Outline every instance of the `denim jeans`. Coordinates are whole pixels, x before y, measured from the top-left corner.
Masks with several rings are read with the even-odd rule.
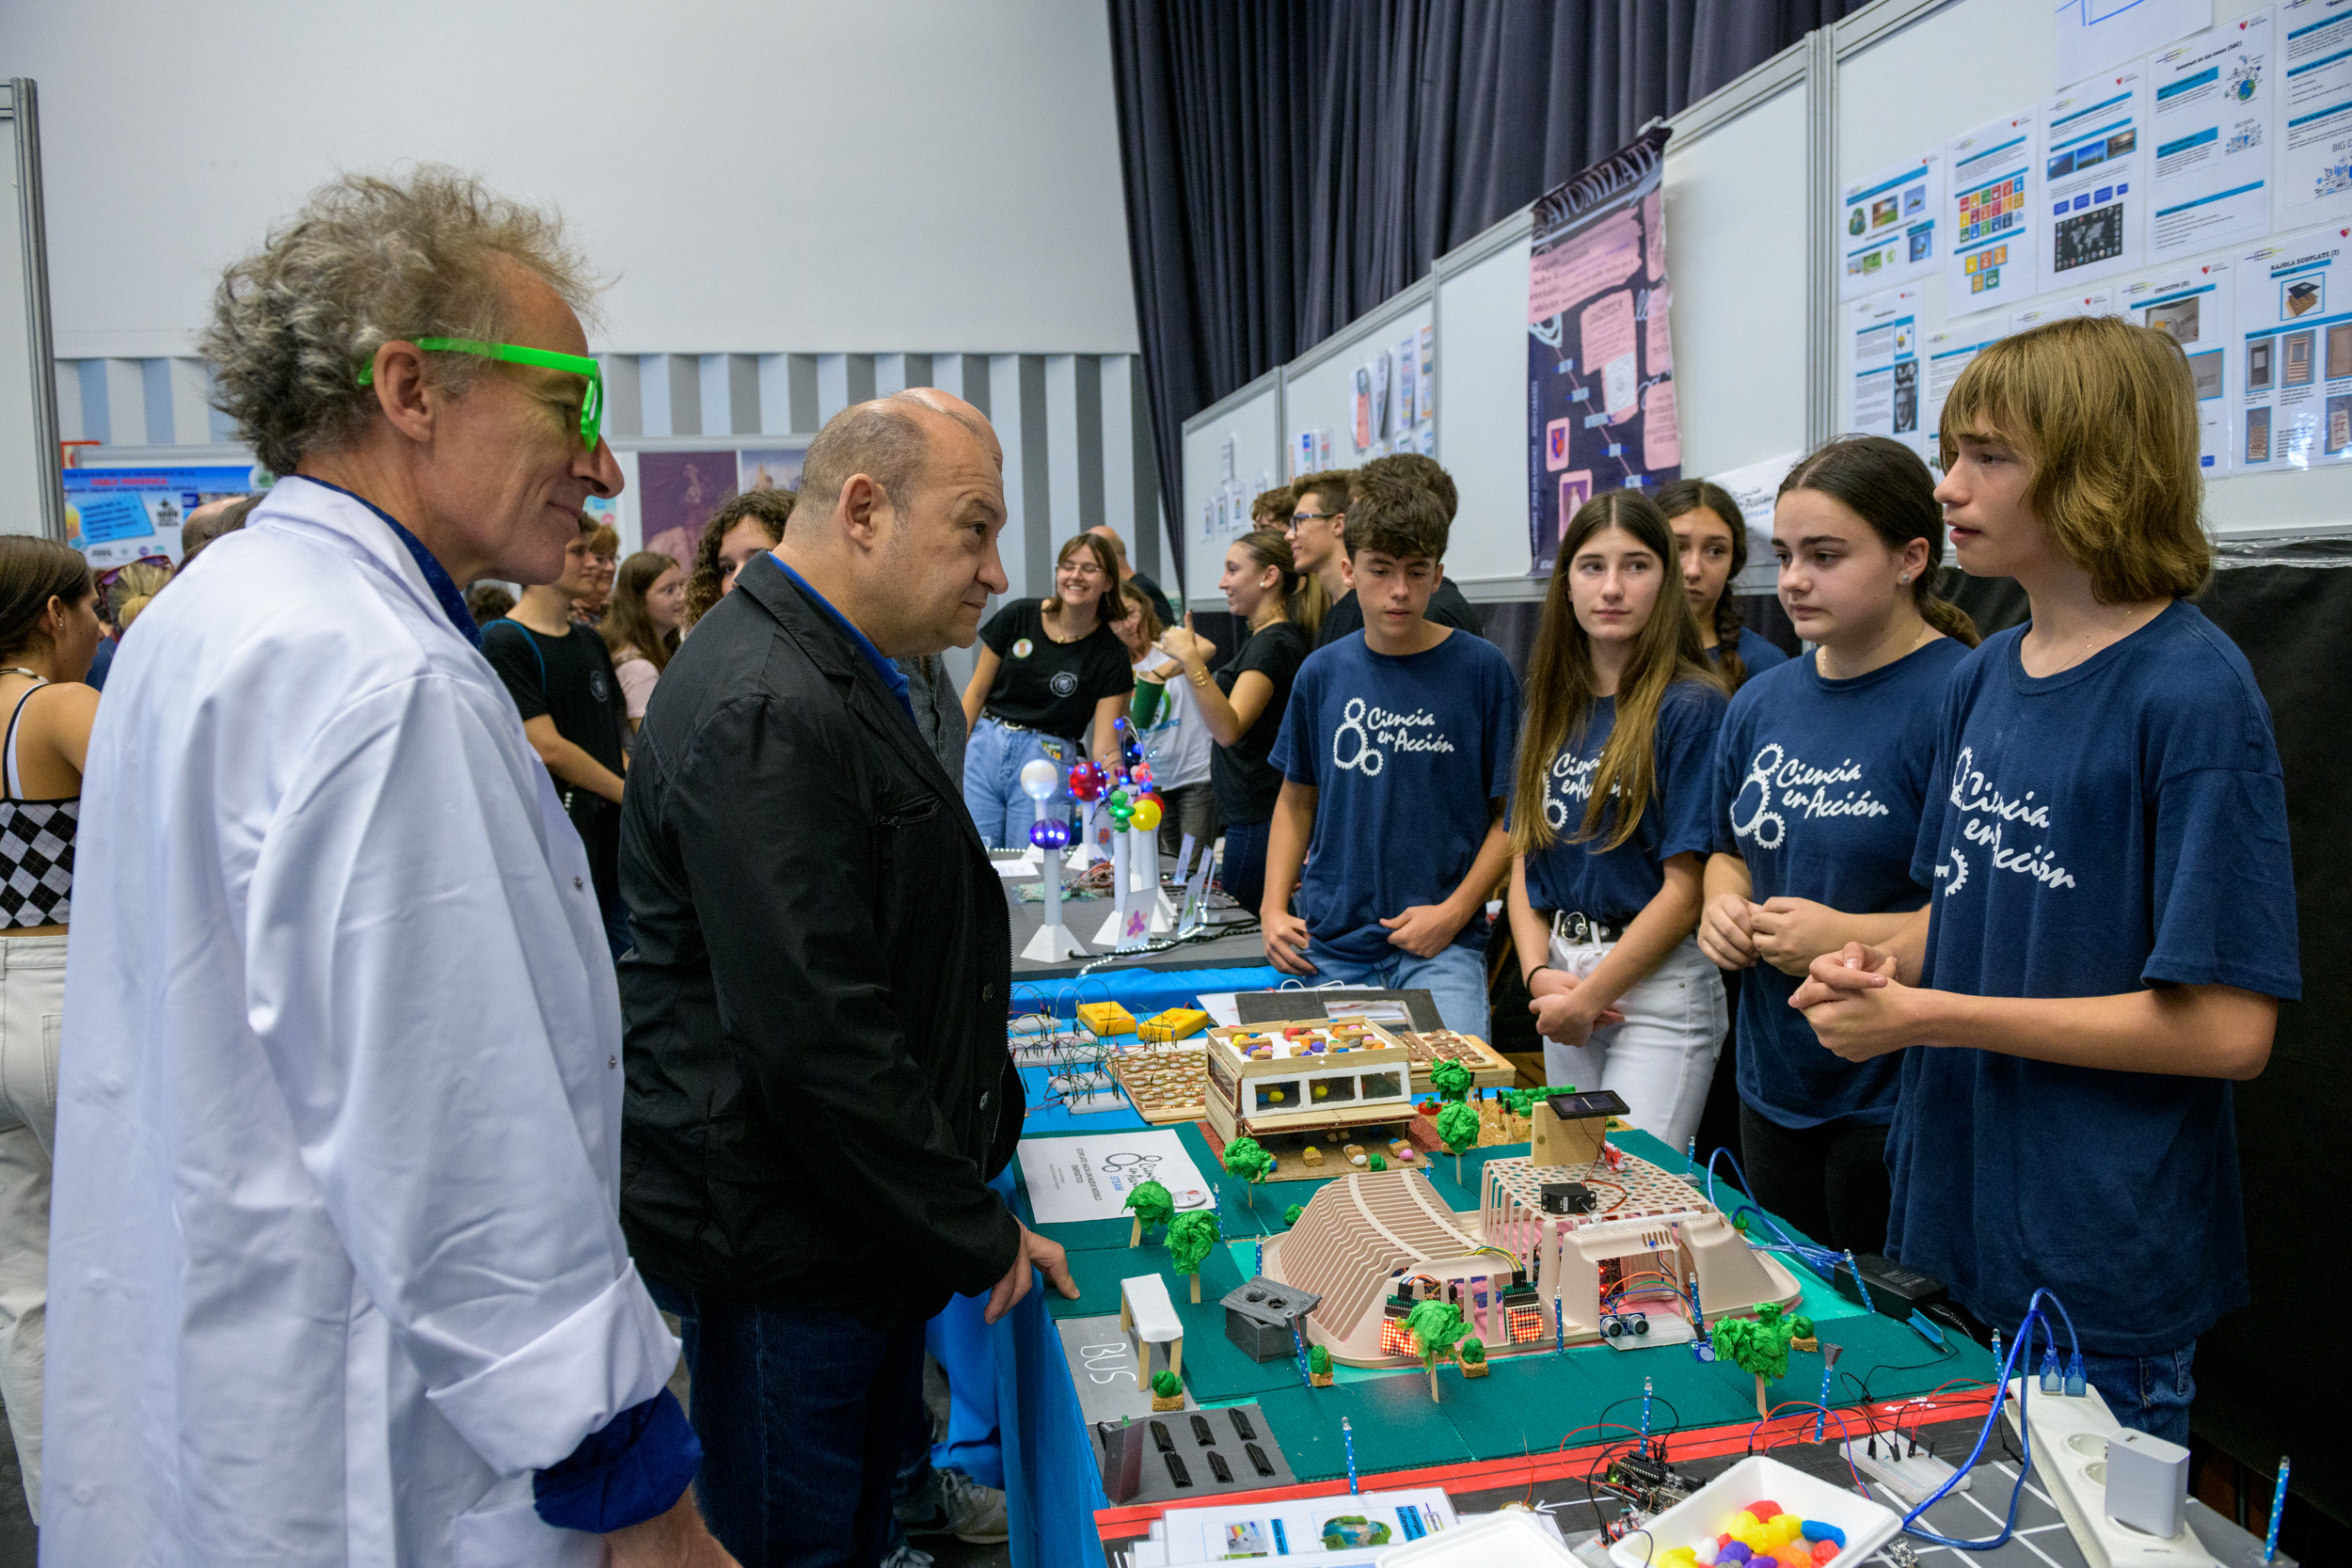
[[[1035,804],[1020,788],[1019,776],[1025,764],[1040,757],[1054,763],[1062,775],[1062,791],[1050,804],[1048,815],[1069,819],[1070,803],[1066,791],[1068,768],[1081,757],[1080,748],[1068,741],[1030,730],[1011,729],[985,716],[974,728],[965,751],[962,784],[963,800],[987,848],[1026,848],[1036,816]]]
[[[739,1302],[647,1280],[658,1304],[682,1320],[684,1353],[691,1382],[690,1418],[706,1449],[695,1493],[711,1531],[744,1568],[871,1568],[880,1561],[893,1536],[892,1491],[921,1402],[923,1323],[880,1329],[840,1311]]]
[[[2185,1447],[2190,1437],[2190,1411],[2196,1388],[2192,1370],[2196,1343],[2193,1339],[2180,1349],[2145,1356],[2111,1356],[2084,1354],[2085,1370],[2090,1384],[2097,1388],[2115,1418],[2123,1426]]]
[[[1452,943],[1433,958],[1422,958],[1398,946],[1390,957],[1369,963],[1344,958],[1311,940],[1307,960],[1319,972],[1307,985],[1335,984],[1389,990],[1428,989],[1446,1029],[1488,1039],[1489,1002],[1483,944]]]

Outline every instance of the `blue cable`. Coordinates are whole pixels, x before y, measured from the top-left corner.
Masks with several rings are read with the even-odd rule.
[[[1899,1528],[1927,1541],[1957,1550],[1994,1550],[2012,1537],[2022,1490],[2032,1464],[2030,1426],[2026,1418],[2030,1378],[2019,1378],[2017,1398],[2020,1405],[2018,1424],[2023,1440],[2022,1459],[2001,1531],[1991,1539],[1976,1541],[1948,1538],[1914,1523],[1932,1505],[1943,1498],[1976,1465],[2000,1415],[2003,1401],[2008,1397],[2010,1370],[2030,1349],[2035,1324],[2039,1323],[2054,1355],[2057,1335],[2039,1307],[2044,1299],[2057,1307],[2066,1325],[2074,1364],[2080,1366],[2080,1354],[2070,1315],[2059,1299],[2045,1289],[2037,1289],[2029,1299],[2026,1316],[2001,1367],[1995,1397],[1969,1455],[1937,1489],[1903,1516]]]
[[[1715,1161],[1728,1158],[1744,1197],[1752,1191],[1737,1157],[1729,1148],[1719,1147],[1710,1157],[1705,1169],[1708,1200],[1734,1221],[1744,1215],[1751,1215],[1779,1239],[1775,1242],[1750,1240],[1750,1244],[1759,1250],[1785,1252],[1824,1277],[1829,1277],[1843,1255],[1816,1245],[1800,1243],[1790,1236],[1771,1214],[1750,1200],[1728,1210],[1718,1197],[1715,1189]]]

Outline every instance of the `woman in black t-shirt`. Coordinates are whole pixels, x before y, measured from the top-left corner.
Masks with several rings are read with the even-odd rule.
[[[1120,582],[1116,556],[1101,537],[1083,533],[1066,542],[1058,552],[1054,596],[1006,604],[983,627],[977,667],[961,699],[971,733],[965,754],[962,794],[984,843],[990,847],[1025,847],[1036,809],[1018,783],[1025,763],[1042,756],[1064,772],[1089,749],[1096,760],[1114,765],[1120,752],[1113,723],[1125,711],[1135,682],[1127,651],[1100,614],[1104,597]]]
[[[1221,885],[1246,911],[1261,903],[1268,832],[1282,776],[1268,761],[1297,671],[1309,653],[1326,603],[1317,578],[1295,569],[1288,542],[1280,531],[1258,531],[1243,536],[1229,548],[1219,583],[1231,609],[1250,629],[1237,656],[1212,674],[1206,663],[1215,646],[1188,627],[1172,629],[1161,639],[1160,647],[1183,664],[1200,712],[1216,743],[1212,763],[1212,783],[1225,828]]]

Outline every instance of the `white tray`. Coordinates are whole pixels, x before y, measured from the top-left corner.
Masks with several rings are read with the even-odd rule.
[[[1645,1568],[1672,1548],[1713,1539],[1748,1504],[1768,1498],[1802,1518],[1836,1525],[1846,1533],[1846,1544],[1828,1568],[1854,1568],[1899,1531],[1901,1520],[1892,1511],[1849,1489],[1834,1486],[1763,1455],[1742,1460],[1684,1501],[1656,1516],[1645,1530],[1637,1530],[1613,1544],[1610,1559],[1621,1568]]]

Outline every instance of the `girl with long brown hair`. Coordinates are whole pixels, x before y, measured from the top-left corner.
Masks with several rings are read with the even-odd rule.
[[[1120,752],[1113,725],[1127,707],[1135,680],[1128,653],[1109,626],[1121,579],[1117,557],[1106,539],[1081,532],[1064,543],[1057,553],[1053,595],[1010,601],[983,626],[976,668],[961,699],[971,736],[964,755],[963,796],[985,845],[992,848],[1026,846],[1035,808],[1017,782],[1025,763],[1042,757],[1063,771],[1088,755],[1115,767]]]
[[[1726,690],[1736,693],[1749,678],[1788,660],[1788,655],[1745,625],[1730,585],[1746,567],[1749,553],[1744,517],[1736,501],[1722,486],[1703,479],[1683,479],[1661,487],[1656,499],[1671,526],[1680,553],[1682,582],[1699,629],[1701,642],[1723,674]]]
[[[1703,858],[1713,843],[1709,763],[1725,700],[1680,585],[1676,540],[1657,504],[1637,492],[1612,491],[1584,503],[1565,530],[1528,671],[1526,723],[1518,754],[1511,822],[1510,923],[1553,1084],[1619,1092],[1634,1124],[1679,1148],[1694,1131],[1726,1024],[1721,978],[1690,938],[1700,909]]]
[[[618,567],[608,605],[598,628],[612,656],[627,710],[627,736],[633,736],[643,721],[654,687],[680,641],[687,572],[672,557],[660,552],[640,550]]]
[[[1814,652],[1750,679],[1730,704],[1718,746],[1715,781],[1717,852],[1708,859],[1699,945],[1720,968],[1740,972],[1737,1074],[1742,1165],[1755,1198],[1829,1247],[1883,1252],[1889,1190],[1883,1154],[1896,1102],[1899,1057],[1848,1064],[1826,1051],[1788,1003],[1812,959],[1851,941],[1881,941],[1929,901],[1911,871],[1919,820],[1931,787],[1937,712],[1952,670],[1978,641],[1972,623],[1936,589],[1945,527],[1927,467],[1906,445],[1880,436],[1833,440],[1790,469],[1777,495],[1773,537],[1781,601]]]

